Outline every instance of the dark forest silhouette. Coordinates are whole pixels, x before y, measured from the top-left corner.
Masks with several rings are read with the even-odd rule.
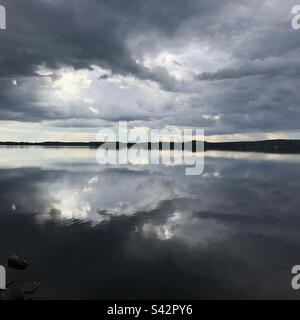
[[[252,152],[277,153],[287,153],[294,154],[300,153],[300,140],[265,140],[261,141],[228,142],[204,142],[204,151],[212,150],[229,151]],[[31,146],[52,147],[79,147],[98,148],[105,142],[39,142],[35,143],[29,142],[0,142],[0,146],[10,146],[27,147]],[[124,147],[130,148],[135,145],[150,149],[162,149],[163,147],[171,150],[176,149],[196,150],[196,141],[191,141],[184,144],[179,143],[169,142],[169,146],[165,143],[141,143],[137,144],[133,143],[127,143],[127,144],[115,142],[117,149]],[[114,146],[111,141],[111,146]]]

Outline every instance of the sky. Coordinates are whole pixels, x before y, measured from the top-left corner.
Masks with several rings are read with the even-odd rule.
[[[204,129],[206,140],[213,141],[254,140],[284,138],[300,139],[299,123],[300,81],[300,30],[295,30],[291,27],[292,7],[297,4],[296,0],[246,0],[171,0],[127,0],[0,0],[0,4],[6,8],[7,30],[0,30],[0,141],[95,141],[97,132],[102,128],[115,128],[120,121],[128,121],[129,127],[137,130],[151,128],[159,129],[171,127]]]

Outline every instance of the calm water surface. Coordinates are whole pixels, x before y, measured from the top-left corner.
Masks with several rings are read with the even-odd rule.
[[[29,281],[38,281],[42,283],[41,294],[43,298],[73,299],[102,298],[190,298],[194,299],[211,298],[299,298],[300,293],[291,289],[291,266],[300,263],[300,156],[286,155],[270,155],[246,153],[207,152],[205,156],[205,170],[202,176],[185,176],[183,167],[172,166],[101,166],[96,163],[95,150],[79,148],[4,148],[0,149],[0,264],[6,264],[8,255],[15,253],[28,259],[30,263],[29,269],[23,272],[8,271],[8,280]]]

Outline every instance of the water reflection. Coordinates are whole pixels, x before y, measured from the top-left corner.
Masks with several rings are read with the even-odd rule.
[[[300,185],[298,165],[299,156],[249,154],[207,153],[205,159],[205,170],[202,176],[185,176],[183,167],[155,165],[100,166],[96,163],[95,150],[75,148],[66,149],[44,148],[0,148],[0,265],[12,251],[25,256],[33,263],[25,277],[37,279],[43,283],[46,298],[251,298],[297,298],[297,293],[290,288],[290,270],[292,265],[300,263],[299,258],[300,236],[298,231],[300,226],[299,210],[300,200],[297,194]],[[19,277],[13,273],[10,277]]]

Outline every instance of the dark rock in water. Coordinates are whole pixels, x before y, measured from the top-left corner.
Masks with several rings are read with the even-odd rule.
[[[30,300],[39,298],[35,294],[38,289],[39,289],[40,285],[38,282],[20,283],[14,281],[10,281],[6,283],[6,289],[0,291],[0,300]],[[12,255],[8,260],[8,266],[15,269],[20,270],[25,270],[28,266],[28,261],[21,259],[16,255]]]
[[[3,300],[23,300],[34,299],[35,297],[36,296],[32,296],[38,289],[40,287],[40,283],[34,282],[23,284],[18,285],[17,283],[13,282],[10,283],[12,284],[7,285],[7,289],[3,290],[0,290],[0,301]]]
[[[25,270],[28,266],[28,262],[25,260],[20,259],[18,256],[14,255],[8,259],[8,266],[11,268],[19,270]]]
[[[3,300],[24,300],[24,295],[23,291],[19,288],[15,287],[11,288],[9,288],[5,290],[1,290],[0,293],[0,301]]]
[[[40,283],[36,282],[30,282],[32,283],[27,283],[21,286],[22,290],[23,291],[25,295],[30,294],[32,294],[36,292],[40,286]]]

